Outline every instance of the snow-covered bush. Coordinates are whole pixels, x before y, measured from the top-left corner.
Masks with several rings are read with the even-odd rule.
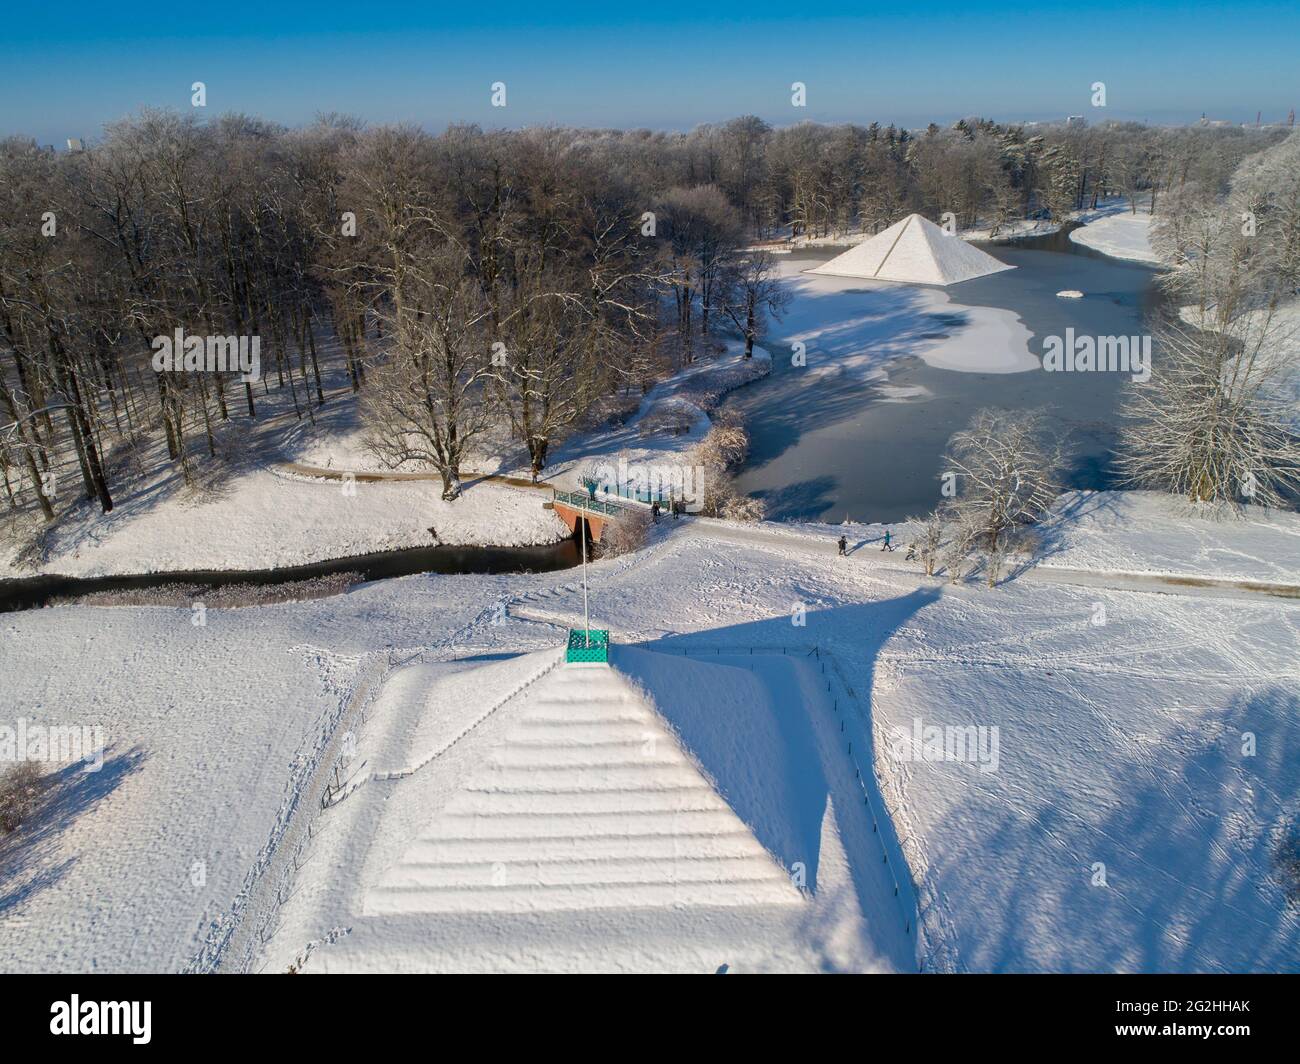
[[[941,509],[937,508],[925,518],[908,517],[907,524],[920,527],[920,532],[917,547],[919,556],[927,576],[933,576],[940,557],[940,550],[943,540],[945,515]]]
[[[941,561],[950,582],[955,583],[960,582],[971,559],[971,553],[981,529],[968,520],[957,519],[946,527],[949,538],[942,552]]]
[[[764,503],[737,492],[728,470],[742,462],[747,454],[749,441],[748,434],[735,417],[720,416],[703,440],[690,451],[689,461],[697,470],[698,511],[704,515],[743,521],[762,520],[765,514]]]
[[[725,519],[730,520],[750,522],[763,520],[766,515],[766,506],[762,500],[749,496],[741,494],[728,484],[728,492],[720,507],[719,516]]]
[[[18,829],[34,812],[39,796],[41,781],[40,770],[34,762],[24,761],[13,765],[0,778],[0,833],[9,834]]]
[[[947,507],[969,533],[972,548],[978,542],[989,550],[999,550],[1003,538],[1021,526],[1035,522],[1045,514],[1056,497],[1063,455],[1059,446],[1048,448],[1044,443],[1051,434],[1042,414],[986,408],[977,412],[968,426],[951,437],[945,461],[948,470],[956,474],[957,495]]]
[[[723,469],[730,469],[743,463],[748,451],[750,437],[738,418],[732,413],[721,412],[714,416],[712,428],[694,450],[693,459],[698,465]]]
[[[678,397],[673,397],[657,401],[639,421],[637,427],[641,436],[670,435],[683,435],[691,431],[704,415],[702,408],[691,401]]]
[[[601,538],[601,548],[604,555],[614,557],[630,553],[645,545],[652,519],[649,512],[638,507],[625,510],[617,517],[605,524]]]

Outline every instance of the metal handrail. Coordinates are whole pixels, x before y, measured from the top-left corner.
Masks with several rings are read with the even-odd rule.
[[[593,498],[588,494],[580,492],[570,492],[557,489],[554,492],[554,501],[580,509],[611,516],[615,516],[625,511],[628,507],[624,505]]]

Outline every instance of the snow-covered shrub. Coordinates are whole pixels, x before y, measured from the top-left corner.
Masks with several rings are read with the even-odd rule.
[[[13,765],[0,778],[0,833],[9,834],[18,829],[34,812],[39,796],[41,781],[40,770],[34,762],[24,761]]]
[[[741,494],[728,484],[728,493],[720,508],[719,516],[725,519],[746,522],[763,520],[766,514],[766,506],[762,500],[749,496]]]
[[[974,523],[964,520],[957,520],[945,527],[949,538],[942,552],[941,561],[950,581],[954,583],[960,582],[969,562],[974,545],[982,529]]]
[[[691,431],[704,415],[702,408],[691,401],[677,397],[673,397],[657,401],[640,420],[637,427],[641,436],[666,435],[683,435]]]
[[[630,553],[645,545],[648,535],[651,519],[649,511],[638,508],[629,508],[612,520],[605,524],[601,538],[601,548],[604,555],[614,557]]]
[[[733,417],[724,415],[719,417],[705,437],[690,451],[688,460],[697,470],[697,511],[705,515],[743,521],[761,520],[765,515],[765,505],[759,500],[750,498],[737,491],[728,470],[743,462],[748,450],[749,437],[742,425]]]
[[[725,394],[746,384],[768,375],[771,369],[771,360],[756,353],[753,358],[716,366],[692,375],[680,387],[678,394],[687,399],[703,410],[711,411]]]
[[[702,466],[729,469],[741,464],[747,455],[750,440],[746,430],[734,414],[722,412],[714,416],[712,428],[694,450],[693,457],[695,463]]]
[[[1045,417],[1041,413],[984,408],[976,413],[966,428],[952,435],[945,458],[947,469],[955,473],[958,493],[946,506],[971,533],[973,547],[977,541],[989,550],[999,550],[1002,538],[1021,526],[1037,522],[1048,510],[1056,497],[1063,454],[1059,446],[1050,447],[1045,443],[1052,435]]]
[[[942,544],[944,531],[944,512],[938,508],[925,518],[909,517],[906,523],[920,528],[917,550],[927,576],[933,576],[940,559],[940,549]]]

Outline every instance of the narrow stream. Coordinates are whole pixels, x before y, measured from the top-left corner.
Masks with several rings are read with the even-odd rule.
[[[570,568],[581,563],[579,544],[574,537],[550,545],[515,547],[436,546],[411,548],[273,569],[243,571],[203,570],[83,578],[59,575],[44,575],[0,581],[0,612],[44,607],[53,599],[77,597],[104,591],[149,589],[172,585],[196,585],[207,589],[238,585],[273,586],[341,573],[357,572],[366,581],[424,573],[451,574],[488,574],[546,572]]]

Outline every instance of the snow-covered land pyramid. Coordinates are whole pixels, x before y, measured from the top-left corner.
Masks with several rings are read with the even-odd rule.
[[[561,669],[546,679],[503,741],[366,895],[367,915],[449,912],[518,912],[673,905],[797,905],[803,900],[789,877],[720,795],[643,694],[616,669]]]
[[[945,286],[1013,268],[915,213],[809,272],[815,274]]]
[[[894,867],[882,860],[886,824],[877,825],[848,752],[848,743],[866,744],[859,719],[839,712],[818,659],[800,654],[737,652],[701,656],[614,645],[608,666],[568,663],[555,650],[409,665],[385,682],[363,725],[349,772],[351,791],[324,814],[330,830],[317,833],[267,957],[271,967],[323,971],[736,971],[911,970],[915,962],[915,902],[898,895]]]

